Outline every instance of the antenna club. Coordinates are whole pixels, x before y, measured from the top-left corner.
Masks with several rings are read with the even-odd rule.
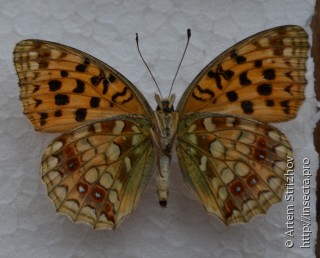
[[[176,72],[170,88],[169,95],[170,98],[173,87],[175,81],[180,68],[186,52],[187,48],[188,48],[189,40],[191,36],[191,30],[189,27],[187,30],[187,42],[182,56]]]
[[[136,39],[137,49],[140,56],[142,60],[150,74],[158,90],[161,97],[162,99],[162,95],[159,87],[151,71],[143,57],[140,50],[139,46],[138,37],[138,33],[136,33]]]

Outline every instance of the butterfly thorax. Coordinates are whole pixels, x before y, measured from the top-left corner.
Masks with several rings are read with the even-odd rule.
[[[159,202],[161,206],[165,207],[167,202],[168,189],[169,171],[169,167],[171,159],[172,149],[174,145],[176,134],[178,122],[178,113],[174,111],[173,104],[175,97],[173,94],[169,98],[161,99],[159,95],[154,95],[158,105],[153,115],[153,124],[154,126],[151,130],[156,151],[157,151],[157,160],[158,172],[156,178],[159,197]]]

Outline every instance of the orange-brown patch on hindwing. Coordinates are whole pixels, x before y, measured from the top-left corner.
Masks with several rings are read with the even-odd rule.
[[[250,188],[255,187],[260,183],[260,179],[256,174],[253,174],[249,175],[246,179],[246,183]]]
[[[73,157],[75,158],[68,159],[65,164],[65,168],[68,172],[72,173],[79,169],[81,165],[81,164],[78,158],[77,157]]]
[[[107,195],[107,190],[106,190],[103,188],[97,185],[93,186],[90,192],[90,195],[91,199],[100,204],[101,203],[104,201]]]
[[[234,210],[238,210],[236,206],[235,206],[233,202],[230,198],[226,198],[228,199],[224,202],[224,210],[225,222],[227,223],[228,220],[233,216]]]
[[[66,158],[69,158],[76,155],[76,153],[74,149],[75,148],[68,146],[70,147],[66,147],[64,150],[64,154]]]
[[[191,126],[190,128],[189,126],[189,131],[194,132],[198,132],[198,131],[202,132],[205,131],[205,128],[203,119],[199,119],[195,121]]]
[[[267,159],[268,157],[267,145],[267,141],[265,137],[258,137],[256,143],[256,147],[254,148],[253,157],[255,160],[259,161],[263,161]]]
[[[245,190],[245,186],[242,182],[241,180],[237,179],[233,180],[228,186],[229,192],[235,197],[240,197],[244,194]]]
[[[122,149],[128,150],[131,149],[132,145],[132,142],[131,137],[125,136],[121,136],[114,138],[113,143],[117,145],[118,147],[119,145],[120,151],[121,152]],[[123,153],[120,153],[120,154],[122,157]]]
[[[99,126],[100,126],[100,131],[105,132],[112,132],[116,125],[116,122],[118,121],[114,120],[107,120],[109,121],[105,121],[101,122]]]
[[[115,224],[116,220],[115,218],[117,214],[118,213],[114,210],[114,206],[110,201],[106,201],[104,205],[104,209],[102,210],[102,214],[104,214],[106,216],[107,220],[112,222],[115,226],[116,222]]]
[[[111,132],[116,135],[120,135],[118,134],[124,135],[136,133],[133,129],[135,126],[136,128],[135,123],[132,122],[127,120],[128,121],[116,120],[112,120],[108,121],[105,121],[100,123],[99,127],[102,132]]]

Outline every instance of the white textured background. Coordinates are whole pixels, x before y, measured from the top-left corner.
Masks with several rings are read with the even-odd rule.
[[[289,249],[284,246],[287,201],[273,206],[266,215],[257,217],[247,224],[226,227],[216,218],[205,213],[201,206],[184,186],[176,157],[172,161],[172,178],[168,207],[162,210],[158,204],[154,180],[151,181],[136,210],[116,231],[94,231],[86,225],[73,223],[66,217],[55,213],[54,209],[40,180],[39,167],[42,152],[55,135],[35,133],[22,113],[22,108],[18,98],[17,78],[12,63],[12,51],[16,42],[28,38],[44,39],[69,45],[94,55],[120,71],[142,91],[154,106],[153,95],[155,88],[137,53],[134,33],[139,32],[141,49],[166,96],[185,44],[187,27],[192,29],[191,43],[174,89],[179,98],[190,82],[207,63],[229,46],[252,34],[271,27],[287,24],[297,24],[305,27],[310,35],[309,23],[314,11],[314,0],[201,0],[176,1],[172,0],[95,1],[85,0],[73,1],[1,0],[0,8],[0,158],[0,257],[46,258],[53,257],[139,257],[143,258],[178,257],[267,257],[314,257],[314,244],[317,227],[315,220],[315,171],[318,165],[312,141],[313,126],[318,118],[314,111],[316,104],[313,93],[312,61],[309,61],[307,99],[297,119],[277,125],[289,138],[294,148],[296,168],[295,183],[295,246]],[[301,231],[300,215],[302,207],[301,184],[302,160],[305,156],[310,158],[313,173],[312,194],[312,230],[311,249],[300,249]]]

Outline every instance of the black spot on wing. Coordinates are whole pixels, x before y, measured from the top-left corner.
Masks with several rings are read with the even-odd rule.
[[[240,56],[242,55],[238,56],[235,58],[237,64],[241,64],[246,62],[246,57],[244,56]]]
[[[116,80],[116,77],[112,74],[110,74],[108,78],[109,82],[112,83]]]
[[[274,80],[275,78],[275,70],[271,68],[269,69],[267,69],[263,70],[262,74],[263,76],[266,80]]]
[[[40,62],[39,60],[39,67],[40,69],[44,69],[48,68],[49,63],[48,62],[48,61],[41,60]]]
[[[80,64],[76,66],[75,69],[77,72],[85,72],[85,71],[87,67],[87,65],[85,64]]]
[[[228,99],[230,102],[234,102],[238,100],[238,94],[236,92],[232,91],[228,92],[227,91],[226,95]]]
[[[231,70],[226,70],[226,72],[225,70],[223,74],[222,72],[222,76],[223,76],[225,80],[229,81],[234,75],[234,72]]]
[[[83,64],[88,65],[90,64],[90,60],[87,58],[85,58]]]
[[[209,76],[207,77],[214,78],[215,78],[216,73],[211,70],[209,70],[207,74]]]
[[[192,97],[197,100],[202,101],[206,101],[206,100],[202,98],[197,96],[193,91],[192,93]],[[160,109],[159,108],[159,110],[160,110]]]
[[[254,64],[256,68],[258,68],[262,67],[262,60],[256,60]]]
[[[266,106],[271,107],[275,105],[274,101],[272,100],[266,100]]]
[[[242,101],[241,104],[241,108],[242,108],[244,113],[247,114],[251,114],[255,111],[253,109],[253,105],[251,101]]]
[[[95,76],[91,77],[91,82],[93,86],[97,86],[104,78],[105,80],[105,76],[104,73],[102,69],[100,69],[100,72],[98,76]]]
[[[61,87],[62,84],[61,81],[57,80],[51,80],[48,82],[49,88],[49,90],[53,92],[54,91],[58,91]]]
[[[122,97],[126,95],[128,90],[128,87],[124,87],[123,91],[122,92],[118,92],[114,94],[113,93],[112,100],[113,102],[117,103],[117,99],[118,97]],[[121,101],[122,105],[123,104],[129,101],[133,98],[132,94],[131,93],[129,98],[128,96],[128,98]]]
[[[292,86],[292,85],[289,85],[285,87],[285,91],[289,93],[291,96],[292,94],[291,90]]]
[[[222,89],[223,88],[221,82],[220,74],[215,72],[211,70],[209,70],[207,74],[209,78],[214,78],[216,82],[218,89]]]
[[[109,83],[107,79],[104,79],[103,84],[103,92],[101,93],[106,94],[107,93],[109,85]]]
[[[290,78],[288,79],[294,80],[293,76],[292,78],[292,73],[293,72],[289,71],[285,73],[286,77]]]
[[[65,105],[69,103],[70,102],[69,97],[68,95],[62,94],[58,94],[56,95],[55,96],[55,104],[60,106],[61,105]]]
[[[272,92],[272,86],[269,84],[262,84],[257,87],[258,94],[262,95],[263,96],[269,96]]]
[[[291,101],[287,100],[282,101],[280,102],[280,106],[282,107],[285,114],[289,114],[290,113],[290,109],[289,102]]]
[[[44,112],[39,112],[41,113],[38,113],[40,117],[40,125],[45,125],[46,124],[46,120],[48,117],[48,113]]]
[[[40,99],[35,99],[37,98],[34,99],[36,103],[35,102],[35,107],[38,107],[42,102],[42,100]]]
[[[196,87],[199,91],[201,94],[206,94],[210,95],[210,98],[213,98],[215,96],[214,92],[208,89],[202,89],[198,84]]]
[[[75,93],[83,93],[85,89],[85,83],[81,80],[77,79],[76,81],[77,85],[75,89],[72,91]]]
[[[237,54],[235,48],[232,52],[231,50],[230,57],[235,60],[237,64],[241,64],[246,62],[246,60],[247,60],[245,56],[239,55]]]
[[[56,110],[54,114],[55,117],[61,117],[62,115],[62,111],[60,110]]]
[[[40,88],[40,85],[34,85],[33,93],[37,92]]]
[[[80,108],[76,110],[75,113],[75,119],[77,122],[81,122],[85,120],[87,113],[87,109],[85,108]]]
[[[100,99],[99,97],[92,97],[90,101],[90,105],[92,108],[96,108],[99,107]]]
[[[240,84],[243,86],[246,86],[251,84],[252,83],[250,79],[248,79],[247,75],[247,71],[243,72],[239,75]]]
[[[68,77],[69,74],[68,71],[64,70],[61,70],[60,73],[61,77]]]
[[[91,77],[90,81],[91,79],[91,83],[93,86],[97,86],[100,82],[100,81],[103,79],[98,77],[100,76],[95,76]]]

